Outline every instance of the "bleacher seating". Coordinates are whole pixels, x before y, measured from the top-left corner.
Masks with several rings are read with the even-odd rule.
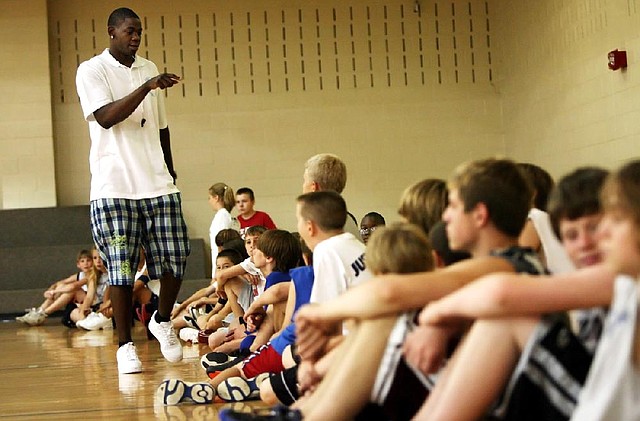
[[[68,276],[76,271],[75,258],[80,249],[92,247],[88,206],[64,207],[9,210],[0,210],[0,314],[9,314],[20,313],[26,308],[40,304],[43,299],[42,292],[53,282]],[[191,251],[179,299],[186,297],[209,282],[210,272],[204,240],[200,239],[191,239]]]

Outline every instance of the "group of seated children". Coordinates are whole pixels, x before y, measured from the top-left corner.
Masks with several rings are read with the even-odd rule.
[[[17,321],[33,326],[41,325],[47,317],[55,312],[62,311],[62,324],[70,328],[77,327],[86,330],[110,329],[113,325],[112,313],[107,270],[97,249],[93,247],[91,251],[81,250],[78,255],[76,261],[77,266],[81,271],[51,285],[44,293],[45,300],[39,307],[28,309],[25,315],[16,317]],[[142,322],[147,325],[153,311],[157,304],[157,296],[148,285],[149,281],[144,260],[144,254],[142,250],[133,290],[134,306],[136,310],[136,317]]]
[[[75,327],[77,323],[86,323],[92,330],[102,328],[111,323],[109,312],[110,307],[107,293],[108,281],[106,270],[97,250],[93,247],[92,251],[82,249],[78,254],[76,261],[76,267],[81,271],[51,285],[44,293],[44,301],[40,306],[28,309],[25,315],[16,317],[16,320],[31,326],[41,325],[49,315],[59,311],[63,312],[62,323],[69,327]]]
[[[253,208],[253,191],[240,189],[236,198],[243,240],[234,226],[222,227],[215,234],[216,262],[211,284],[174,308],[171,320],[184,339],[205,341],[212,350],[200,359],[208,381],[163,380],[155,396],[165,405],[260,399],[275,407],[248,412],[225,409],[219,413],[220,420],[480,420],[640,420],[640,406],[634,402],[640,390],[636,279],[640,274],[640,161],[631,161],[613,174],[596,167],[579,168],[560,179],[555,187],[550,176],[539,167],[503,159],[484,159],[463,164],[454,171],[448,183],[438,179],[425,179],[404,190],[398,212],[404,222],[385,226],[384,217],[372,211],[360,223],[360,239],[345,229],[351,224],[345,201],[339,194],[346,181],[346,171],[331,154],[310,158],[305,168],[303,194],[296,201],[297,236],[271,226],[242,226],[249,221],[272,224]],[[18,319],[30,324],[40,324],[55,302],[76,299],[74,286],[90,282],[92,270],[81,253],[77,265],[83,272],[53,285],[42,306]],[[328,158],[338,187],[321,189],[312,167]],[[229,187],[220,182],[209,190],[214,209],[229,211]],[[80,325],[89,305],[80,305],[73,321]]]
[[[292,270],[290,274],[294,282],[288,289],[282,288],[280,294],[268,294],[276,288],[270,289],[253,303],[244,316],[250,320],[255,310],[271,302],[262,298],[270,295],[278,296],[278,300],[287,300],[286,326],[274,335],[272,329],[267,332],[273,339],[246,358],[243,354],[234,360],[218,353],[210,353],[203,358],[203,363],[211,379],[210,383],[192,383],[174,379],[165,381],[159,389],[158,395],[166,405],[188,400],[206,402],[215,396],[228,401],[243,400],[260,396],[267,401],[294,401],[298,396],[295,385],[298,368],[296,354],[293,350],[295,341],[295,324],[289,323],[291,315],[302,305],[310,301],[321,302],[331,300],[350,288],[371,277],[363,262],[364,246],[351,234],[343,231],[348,218],[345,203],[340,195],[332,191],[318,191],[299,196],[297,209],[298,231],[305,244],[313,250],[313,266]],[[425,237],[432,224],[436,223],[446,204],[446,184],[443,180],[429,179],[415,184],[404,193],[399,212],[406,220],[416,224],[416,229]],[[364,218],[363,225],[373,216],[372,227],[381,226],[379,214],[373,213]],[[424,247],[425,261],[415,263],[421,265],[431,261],[430,247]],[[263,239],[267,232],[258,241],[258,253],[262,252]],[[287,256],[274,254],[268,256],[277,260]],[[390,232],[406,231],[407,227],[398,227]],[[386,252],[382,252],[378,260],[383,260]],[[254,251],[254,259],[262,257]],[[426,203],[433,209],[427,210]],[[309,366],[302,364],[302,370]]]
[[[611,175],[599,168],[581,168],[563,177],[551,192],[547,204],[535,203],[535,193],[544,191],[526,177],[526,170],[509,160],[489,159],[461,165],[451,177],[442,222],[429,225],[430,241],[421,240],[405,225],[377,228],[368,240],[367,259],[343,259],[347,254],[337,239],[344,235],[338,225],[323,225],[327,215],[342,215],[342,208],[316,197],[299,197],[297,210],[298,232],[313,251],[315,279],[308,304],[299,308],[291,322],[295,328],[285,349],[279,345],[286,328],[263,348],[225,368],[222,362],[208,384],[166,380],[157,391],[165,405],[183,402],[212,402],[216,396],[225,400],[237,400],[260,396],[265,402],[280,405],[247,413],[231,409],[221,411],[220,420],[372,419],[465,420],[490,419],[521,420],[640,420],[640,406],[634,403],[640,386],[637,373],[640,351],[636,335],[638,297],[635,279],[640,275],[640,161],[630,162]],[[437,243],[437,230],[445,230],[450,249],[469,253],[470,258],[430,271],[430,256],[421,259],[411,254],[414,246],[423,244],[424,252]],[[554,260],[554,248],[548,244],[547,220],[571,265],[561,266],[550,276],[542,263]],[[537,236],[520,236],[529,220]],[[412,266],[406,261],[420,260],[425,266]],[[318,214],[309,203],[322,203]],[[445,261],[435,251],[438,267]],[[372,279],[361,274],[374,270]],[[389,240],[394,246],[389,250],[384,248]],[[348,274],[362,277],[348,280]],[[286,304],[297,309],[297,302]]]

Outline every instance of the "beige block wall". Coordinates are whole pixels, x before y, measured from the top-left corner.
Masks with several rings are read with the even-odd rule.
[[[47,4],[45,0],[0,0],[0,37],[2,41],[0,51],[0,141],[0,209],[45,207],[56,205],[55,175],[50,82],[49,75],[47,22]]]
[[[640,152],[640,80],[638,69],[640,46],[640,2],[624,0],[518,1],[499,0],[494,10],[495,31],[501,48],[497,79],[503,101],[506,154],[518,160],[527,160],[543,166],[555,176],[559,176],[580,165],[599,165],[613,169],[628,159],[637,158]],[[626,71],[610,71],[607,66],[607,53],[613,49],[627,50],[629,66]]]
[[[349,181],[345,193],[352,211],[359,217],[374,209],[394,220],[398,198],[406,185],[425,177],[445,177],[460,161],[497,154],[540,164],[557,177],[578,165],[597,164],[612,168],[639,153],[640,81],[636,74],[640,44],[640,6],[637,0],[506,1],[421,1],[422,14],[413,13],[413,1],[310,2],[200,1],[189,2],[139,1],[132,5],[143,18],[146,34],[143,52],[161,67],[185,76],[184,84],[167,93],[179,187],[184,191],[185,213],[193,237],[205,237],[212,214],[206,203],[207,186],[222,179],[236,188],[246,185],[256,188],[259,208],[269,211],[280,226],[293,229],[293,199],[300,190],[302,166],[307,156],[324,151],[340,154],[349,166]],[[76,65],[106,47],[105,18],[120,3],[71,0],[0,0],[3,39],[0,59],[0,208],[56,206],[86,203],[89,195],[88,132],[77,102],[74,83]],[[629,69],[625,72],[607,70],[606,53],[616,48],[628,50]]]
[[[413,13],[413,1],[352,1],[230,2],[202,0],[181,3],[165,1],[138,2],[132,6],[142,18],[145,32],[142,54],[155,61],[159,68],[184,75],[184,83],[167,91],[173,152],[184,202],[184,211],[192,236],[206,238],[212,215],[207,203],[208,186],[222,180],[234,187],[250,186],[257,192],[257,208],[268,211],[279,226],[295,230],[294,199],[301,191],[303,164],[313,153],[334,152],[344,159],[350,172],[345,195],[351,211],[360,219],[368,211],[378,211],[394,221],[400,196],[406,185],[427,177],[446,177],[456,165],[465,160],[504,153],[500,98],[491,80],[493,72],[488,20],[492,18],[484,1],[458,2],[422,1],[422,14]],[[61,205],[87,203],[89,180],[86,158],[89,146],[88,131],[75,96],[74,76],[77,63],[101,51],[107,44],[105,19],[110,11],[121,4],[107,1],[88,7],[86,1],[61,0],[50,2],[49,19],[55,123],[58,190]]]

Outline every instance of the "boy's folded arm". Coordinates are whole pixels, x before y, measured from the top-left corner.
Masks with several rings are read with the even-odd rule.
[[[488,318],[512,316],[527,316],[574,309],[607,306],[612,299],[614,274],[603,265],[599,265],[570,273],[550,276],[531,276],[509,273],[492,274],[485,276],[461,289],[426,307],[421,314],[419,319],[421,324],[446,324],[461,318]]]
[[[437,271],[403,275],[386,275],[375,278],[349,290],[335,299],[320,304],[314,308],[311,320],[312,324],[314,318],[328,320],[343,320],[348,318],[367,319],[396,314],[400,312],[417,309],[456,290],[479,277],[486,274],[498,271],[513,271],[513,267],[505,259],[494,257],[483,257],[461,262],[451,266]]]
[[[83,285],[87,284],[86,280],[80,280],[73,284],[65,284],[61,285],[52,291],[55,293],[66,293],[74,291],[78,289]]]
[[[59,284],[70,284],[78,280],[78,275],[76,274],[70,276],[55,283],[54,285]]]
[[[267,289],[256,299],[252,305],[263,306],[272,304],[276,304],[287,300],[288,295],[290,287],[290,282],[281,282],[271,286]]]
[[[216,280],[218,284],[218,289],[221,290],[223,285],[230,279],[235,278],[233,277],[241,276],[247,273],[245,269],[239,264],[238,264],[229,268],[223,269],[216,272]]]

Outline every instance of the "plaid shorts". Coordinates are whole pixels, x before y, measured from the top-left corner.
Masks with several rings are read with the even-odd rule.
[[[135,200],[114,198],[98,199],[91,202],[91,222],[93,239],[108,270],[110,285],[133,285],[137,266],[140,255],[140,245],[145,249],[147,269],[151,279],[159,279],[165,273],[172,273],[177,279],[182,279],[186,265],[186,259],[190,252],[190,248],[186,225],[182,215],[180,194],[176,193],[159,197]]]

